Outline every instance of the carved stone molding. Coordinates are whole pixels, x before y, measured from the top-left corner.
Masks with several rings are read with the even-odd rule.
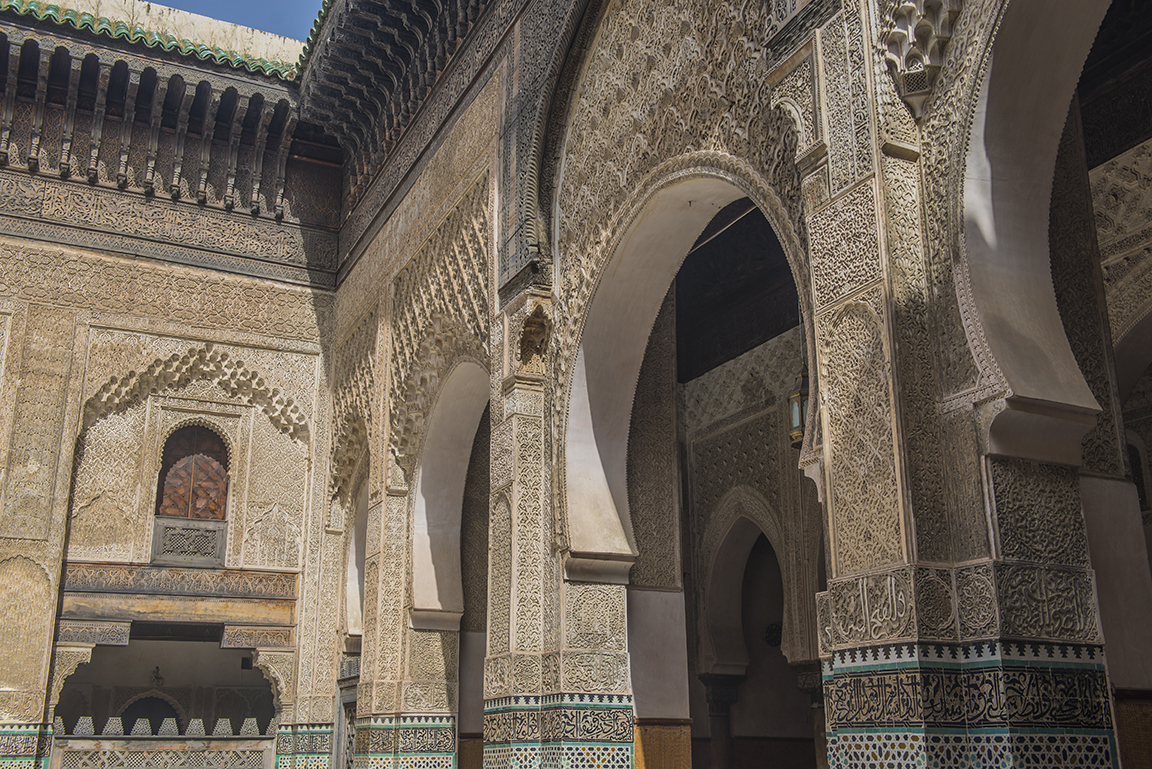
[[[275,701],[278,713],[292,706],[296,698],[296,651],[289,651],[257,649],[253,657],[253,665],[262,672],[272,686]]]
[[[294,628],[285,627],[226,625],[221,640],[221,648],[291,648],[295,646]]]
[[[48,704],[50,721],[65,681],[77,668],[81,664],[90,663],[94,644],[57,644],[54,654]]]
[[[297,574],[225,569],[210,569],[74,563],[66,565],[64,575],[64,591],[69,592],[104,592],[155,595],[201,595],[279,599],[295,599],[297,595]]]

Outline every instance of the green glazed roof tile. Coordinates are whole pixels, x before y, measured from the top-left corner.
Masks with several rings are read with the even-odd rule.
[[[155,48],[225,65],[290,81],[297,79],[308,50],[306,45],[299,64],[245,56],[235,51],[196,43],[190,40],[148,30],[138,25],[130,26],[125,22],[74,10],[38,0],[0,0],[0,11],[12,11],[21,16],[29,16],[37,20],[70,26],[75,29],[126,41],[130,43],[141,43],[150,48]],[[325,1],[317,27],[322,21],[330,1]]]

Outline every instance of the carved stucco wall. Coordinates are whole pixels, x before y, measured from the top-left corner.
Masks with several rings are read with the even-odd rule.
[[[493,164],[500,105],[500,77],[490,77],[436,145],[416,177],[404,183],[395,203],[385,203],[386,219],[353,261],[347,263],[335,304],[337,338],[335,416],[338,434],[328,492],[337,498],[328,515],[336,522],[346,503],[340,491],[348,486],[348,475],[359,462],[368,460],[369,504],[366,543],[363,646],[358,704],[361,714],[394,711],[402,702],[401,685],[409,657],[405,603],[410,593],[411,566],[408,551],[410,509],[407,480],[397,456],[410,471],[416,465],[424,421],[436,395],[439,378],[450,370],[455,355],[465,352],[486,365],[491,277],[486,254],[492,235],[489,209],[494,198],[487,178]],[[443,703],[448,693],[417,685],[411,695]],[[350,227],[359,234],[369,225],[365,219]],[[434,682],[418,671],[417,681]],[[394,293],[381,289],[395,284]]]
[[[461,519],[461,568],[464,596],[464,614],[461,620],[461,632],[483,632],[487,625],[487,608],[489,549],[489,518],[490,484],[489,478],[491,431],[489,414],[482,417],[474,439],[465,485]]]
[[[249,402],[250,395],[212,379],[198,379],[116,408],[94,422],[81,434],[76,459],[68,558],[81,560],[148,562],[151,558],[151,532],[161,454],[167,437],[182,425],[197,422],[221,434],[230,450],[227,567],[301,569],[302,535],[308,524],[311,447],[307,440],[290,438]],[[247,371],[299,406],[302,423],[314,423],[315,400],[320,378],[318,354],[216,344],[211,352],[243,364]],[[98,329],[89,336],[87,382],[100,383],[121,372],[144,370],[153,361],[204,350],[203,345],[188,346],[188,340],[140,332]]]
[[[1152,139],[1091,170],[1089,174],[1095,222],[1108,301],[1108,313],[1113,338],[1118,340],[1149,312],[1148,298],[1152,292],[1152,173]]]
[[[388,452],[383,510],[370,512],[366,571],[364,652],[361,661],[361,700],[367,712],[385,712],[401,707],[421,711],[450,709],[456,699],[456,634],[439,631],[420,631],[407,628],[406,609],[411,603],[412,565],[408,547],[415,498],[409,493],[420,458],[425,427],[443,383],[455,364],[464,359],[487,364],[488,344],[490,265],[490,189],[486,172],[463,189],[392,282],[392,293],[386,312],[389,347],[387,409]],[[440,669],[427,667],[434,659],[442,662]]]
[[[343,338],[365,313],[378,303],[380,287],[387,284],[400,268],[412,258],[417,248],[426,241],[484,169],[492,163],[498,127],[500,100],[500,78],[492,77],[458,120],[417,179],[413,182],[354,265],[350,267],[336,298],[338,337]]]
[[[677,588],[681,585],[680,530],[680,461],[677,434],[675,332],[675,309],[674,292],[670,291],[657,318],[649,339],[635,394],[629,432],[628,461],[628,489],[631,520],[638,555],[630,573],[630,584],[637,587]]]
[[[236,472],[227,561],[232,565],[320,571],[319,564],[306,564],[316,500],[308,469],[312,447],[327,452],[326,408],[319,362],[320,341],[332,322],[332,294],[258,280],[7,238],[0,240],[0,326],[3,330],[0,387],[12,407],[0,415],[0,465],[4,470],[0,515],[5,531],[25,538],[0,543],[0,561],[15,549],[47,576],[44,592],[31,583],[21,587],[21,598],[43,594],[25,627],[35,631],[39,616],[47,623],[37,631],[41,648],[48,650],[66,523],[75,525],[69,551],[76,558],[121,561],[149,561],[151,513],[159,453],[166,432],[189,420],[214,425],[233,446],[245,442],[252,454],[241,463],[263,464],[268,478],[248,487],[245,468]],[[42,678],[47,660],[29,659],[13,666],[23,677]],[[24,702],[24,720],[36,721],[40,714]],[[299,645],[307,649],[317,642],[313,634],[304,634]],[[230,352],[230,366],[219,359],[220,352]]]
[[[619,1],[608,3],[599,18],[569,109],[555,203],[556,227],[554,381],[558,391],[551,395],[556,435],[565,435],[569,386],[584,318],[605,265],[649,194],[668,177],[708,174],[734,179],[760,207],[784,244],[805,298],[808,293],[799,179],[794,162],[798,129],[792,116],[805,110],[803,74],[784,93],[798,99],[799,109],[786,105],[774,110],[760,6],[751,3],[677,4],[642,4]],[[563,507],[564,488],[554,489],[557,506]]]
[[[797,469],[798,451],[792,448],[788,433],[788,395],[794,385],[801,359],[800,332],[797,327],[679,387],[681,431],[687,448],[690,502],[686,523],[693,552],[688,555],[697,591],[695,606],[705,606],[709,569],[736,516],[749,517],[769,538],[778,557],[784,584],[784,632],[782,650],[793,664],[817,657],[815,601],[818,555],[821,545],[822,511],[813,486]],[[702,638],[705,627],[696,628]]]

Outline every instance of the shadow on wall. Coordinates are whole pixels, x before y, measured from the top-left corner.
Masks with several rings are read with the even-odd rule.
[[[82,716],[90,716],[95,734],[103,732],[109,717],[121,717],[123,732],[130,734],[137,718],[146,718],[151,722],[151,733],[156,734],[164,718],[174,718],[181,733],[192,719],[200,719],[210,734],[219,719],[229,719],[233,734],[239,734],[246,718],[255,718],[261,734],[266,732],[275,714],[272,688],[261,672],[251,667],[251,650],[221,649],[218,641],[183,641],[133,640],[126,646],[98,646],[93,650],[91,662],[81,666],[66,680],[55,712],[63,721],[66,734],[72,734]]]

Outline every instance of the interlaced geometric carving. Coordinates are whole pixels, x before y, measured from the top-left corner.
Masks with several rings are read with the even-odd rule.
[[[898,492],[890,389],[891,376],[880,319],[867,303],[852,301],[831,317],[820,318],[821,372],[823,376],[827,430],[832,536],[837,575],[900,561],[903,555],[901,515]]]
[[[182,563],[222,564],[226,535],[225,521],[202,521],[174,518],[156,517],[153,554],[153,560]]]
[[[209,557],[216,551],[217,531],[199,529],[186,525],[168,526],[164,527],[162,535],[160,555],[171,555],[201,557]]]
[[[344,509],[348,507],[351,477],[367,446],[372,422],[372,398],[377,330],[376,316],[374,312],[366,316],[352,334],[338,349],[336,357],[333,394],[333,437],[329,492],[334,502]],[[338,520],[329,521],[331,525],[342,527],[344,523],[341,515]]]

